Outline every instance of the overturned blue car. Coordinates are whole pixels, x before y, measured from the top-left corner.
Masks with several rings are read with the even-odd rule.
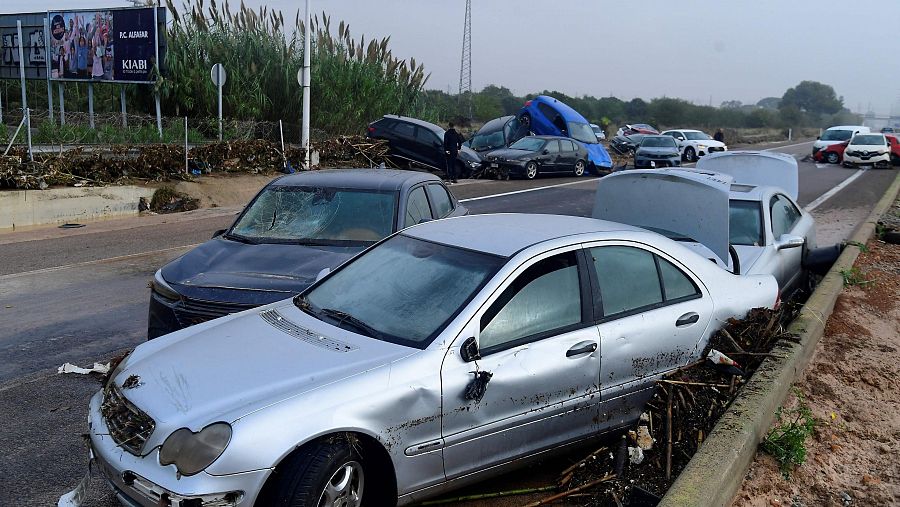
[[[583,145],[588,152],[589,170],[596,174],[602,169],[611,169],[612,161],[608,153],[599,142],[588,121],[579,113],[567,105],[552,97],[541,95],[526,102],[517,115],[521,123],[527,126],[534,135],[548,135],[569,137]]]

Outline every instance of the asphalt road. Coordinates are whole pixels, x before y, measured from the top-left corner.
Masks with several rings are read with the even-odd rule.
[[[67,361],[85,366],[109,358],[145,340],[148,295],[147,282],[158,267],[229,224],[237,210],[223,208],[176,215],[133,218],[95,222],[82,229],[66,230],[48,228],[0,235],[0,441],[0,505],[54,505],[61,494],[74,487],[85,471],[86,453],[82,440],[88,398],[100,387],[92,376],[56,375],[56,367]],[[807,206],[850,177],[855,179],[812,210],[818,221],[820,245],[847,238],[866,216],[895,176],[895,170],[868,170],[861,173],[839,167],[800,162],[800,205]],[[473,213],[500,212],[522,212],[590,215],[596,178],[540,178],[534,181],[467,181],[453,186],[453,191]],[[88,505],[113,505],[101,482],[94,480],[94,497]],[[810,143],[777,148],[800,158],[809,153]]]

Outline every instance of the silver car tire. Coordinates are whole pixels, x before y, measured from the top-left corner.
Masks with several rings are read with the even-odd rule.
[[[694,149],[695,148],[688,146],[690,147],[686,147],[684,153],[684,157],[685,161],[690,162],[694,162],[696,159],[696,153]]]
[[[580,160],[575,163],[574,170],[574,175],[576,176],[580,176],[584,175],[585,169],[585,163]]]
[[[531,161],[526,164],[525,168],[524,175],[526,179],[533,179],[537,176],[538,170],[537,164],[533,161]]]
[[[826,159],[827,163],[832,164],[838,164],[840,161],[840,157],[838,153],[834,152],[828,152],[826,155]]]
[[[307,444],[279,465],[258,500],[258,504],[289,507],[360,507],[365,500],[368,504],[374,499],[365,497],[365,462],[356,445],[348,438],[336,437]]]

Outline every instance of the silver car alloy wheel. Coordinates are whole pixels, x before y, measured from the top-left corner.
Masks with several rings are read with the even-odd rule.
[[[839,157],[839,155],[835,152],[828,152],[827,157],[827,162],[831,164],[836,164],[840,162]]]
[[[356,461],[349,461],[338,468],[327,482],[318,502],[318,507],[360,507],[362,500],[364,481],[364,473],[362,465]]]
[[[574,172],[575,176],[582,176],[584,173],[585,166],[583,161],[577,161],[575,165]]]
[[[525,177],[528,179],[532,179],[536,177],[538,171],[537,166],[535,162],[528,162],[525,167]]]

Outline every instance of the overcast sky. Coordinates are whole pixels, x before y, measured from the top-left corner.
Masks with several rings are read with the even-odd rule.
[[[575,95],[615,96],[621,98],[679,97],[701,104],[738,100],[749,104],[768,96],[779,96],[803,80],[815,80],[832,85],[851,110],[864,112],[870,106],[878,113],[900,112],[900,47],[895,32],[900,16],[900,2],[864,0],[850,2],[835,0],[676,1],[539,0],[473,0],[472,47],[473,87],[476,91],[489,84],[503,85],[520,94],[548,89]],[[431,74],[427,87],[458,91],[465,0],[313,0],[313,11],[331,14],[335,31],[339,20],[348,22],[354,37],[391,37],[391,47],[396,57],[415,57]],[[0,12],[130,5],[121,1],[3,0]],[[268,5],[285,11],[285,19],[291,19],[303,0],[244,0],[248,6]]]

